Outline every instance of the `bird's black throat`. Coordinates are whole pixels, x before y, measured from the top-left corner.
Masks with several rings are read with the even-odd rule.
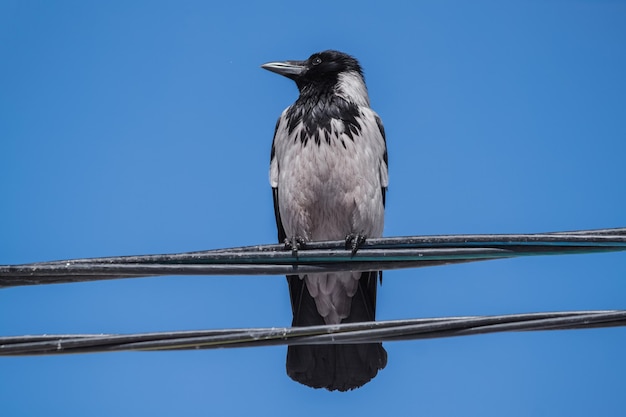
[[[333,135],[331,123],[334,119],[343,124],[343,133],[352,141],[361,133],[362,127],[358,119],[362,116],[358,106],[333,93],[325,93],[321,94],[315,89],[302,89],[299,99],[287,110],[287,124],[289,135],[302,123],[302,128],[294,140],[305,146],[310,142],[319,146],[324,142],[330,145],[333,140],[339,140],[345,149],[346,145],[336,132]]]

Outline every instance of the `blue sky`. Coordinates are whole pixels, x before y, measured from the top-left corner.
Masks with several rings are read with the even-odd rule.
[[[353,53],[365,68],[372,105],[384,121],[388,139],[390,170],[385,235],[472,233],[521,233],[625,226],[626,79],[626,3],[618,1],[517,1],[309,2],[7,1],[0,2],[0,191],[0,264],[102,256],[180,252],[274,242],[276,237],[268,175],[269,153],[276,117],[298,96],[294,83],[259,68],[266,61],[305,58],[317,51],[331,48]],[[160,353],[118,353],[0,359],[0,403],[6,416],[215,415],[450,415],[511,416],[544,415],[623,416],[626,328],[597,330],[501,334],[386,344],[389,364],[370,384],[350,393],[332,393],[302,387],[285,376],[285,347]],[[290,309],[285,278],[277,277],[171,277],[0,289],[0,335],[68,333],[110,333],[290,325]],[[613,254],[509,260],[387,273],[378,298],[378,319],[500,314],[542,311],[626,308],[625,254]]]

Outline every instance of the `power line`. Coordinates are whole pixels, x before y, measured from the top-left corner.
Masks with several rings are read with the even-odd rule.
[[[366,343],[462,336],[515,331],[558,330],[626,326],[626,310],[607,310],[603,311],[581,311],[515,314],[511,315],[434,318],[385,321],[291,328],[265,328],[164,332],[138,334],[52,335],[0,337],[0,356],[46,355],[97,352],[126,351],[151,351],[205,349],[286,345]]]
[[[295,256],[282,245],[262,245],[173,254],[91,258],[0,266],[0,287],[92,281],[96,280],[171,275],[278,275],[320,272],[384,270],[442,265],[526,256],[576,254],[622,251],[626,250],[626,228],[615,228],[567,232],[536,234],[463,235],[397,237],[369,239],[354,256],[342,241],[317,242],[308,243]]]
[[[626,250],[626,228],[614,228],[538,234],[417,236],[370,239],[354,255],[344,247],[345,241],[310,242],[295,255],[282,245],[262,245],[175,254],[92,258],[0,266],[0,287],[91,281],[95,280],[170,275],[278,275],[317,272],[381,270],[432,266],[526,256],[594,253]],[[56,335],[14,336],[0,337],[0,356],[41,355],[130,350],[174,350],[309,344],[366,343],[459,336],[511,331],[555,330],[626,326],[626,310],[530,313],[493,316],[476,316],[384,321],[325,326],[206,330],[134,334]]]

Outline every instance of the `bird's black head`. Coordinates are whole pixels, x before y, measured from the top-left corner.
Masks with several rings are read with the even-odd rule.
[[[289,78],[295,81],[301,91],[308,86],[314,86],[317,88],[332,87],[336,85],[340,74],[345,73],[357,73],[362,79],[363,75],[359,62],[351,56],[345,53],[333,50],[329,50],[321,52],[315,53],[304,61],[294,61],[272,62],[261,65],[263,68]]]

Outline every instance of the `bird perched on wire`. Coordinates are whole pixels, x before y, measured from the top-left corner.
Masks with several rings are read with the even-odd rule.
[[[371,108],[361,66],[356,59],[342,52],[328,50],[311,55],[306,61],[268,62],[261,67],[294,80],[299,90],[299,98],[282,113],[276,125],[271,152],[270,176],[279,241],[284,241],[297,255],[297,250],[309,241],[346,239],[346,247],[354,254],[367,237],[381,237],[383,232],[385,197],[388,181],[387,155],[385,135],[381,119]],[[305,326],[373,321],[375,317],[377,282],[382,272],[363,272],[313,273],[287,276],[293,314],[292,326]],[[371,380],[387,363],[387,353],[379,342],[370,344],[289,346],[287,356],[287,373],[293,379],[311,387],[345,391],[359,387]]]

